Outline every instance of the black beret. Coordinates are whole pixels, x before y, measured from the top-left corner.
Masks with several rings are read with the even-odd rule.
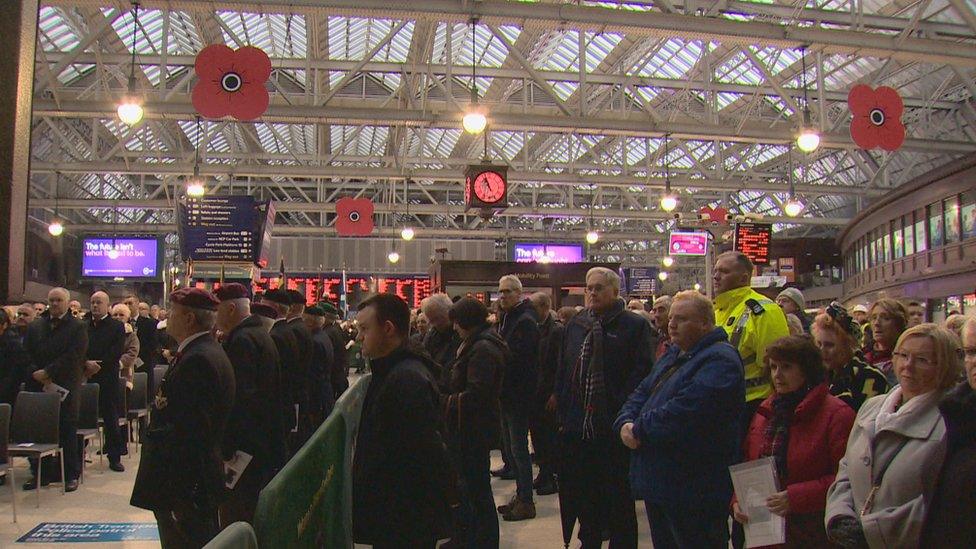
[[[325,316],[326,312],[325,311],[320,304],[318,305],[310,306],[305,308],[304,313],[308,315],[320,317]]]
[[[291,305],[291,298],[287,291],[283,289],[276,289],[265,292],[262,301],[268,301],[280,304],[287,305]]]
[[[268,318],[273,319],[273,320],[278,318],[278,313],[276,309],[268,305],[261,303],[252,303],[250,311],[254,314]]]
[[[170,296],[170,302],[181,305],[188,308],[201,309],[215,311],[220,302],[208,291],[196,288],[183,288],[173,292]]]
[[[245,285],[238,283],[230,283],[220,286],[214,293],[216,298],[221,301],[245,298],[250,298],[248,289]]]
[[[300,304],[305,305],[306,301],[305,296],[300,292],[296,290],[286,290],[291,300],[289,304]]]

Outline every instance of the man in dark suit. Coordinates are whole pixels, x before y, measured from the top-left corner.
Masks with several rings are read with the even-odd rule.
[[[235,382],[233,369],[225,352],[211,335],[218,301],[208,291],[186,287],[170,295],[171,310],[166,329],[179,343],[175,361],[159,384],[152,405],[151,421],[140,458],[140,463],[130,502],[134,506],[153,511],[157,520],[161,547],[203,547],[218,531],[218,507],[224,488],[224,474],[221,450],[225,427],[234,402]]]
[[[148,306],[145,310],[145,315],[140,314],[140,303],[136,295],[128,295],[123,302],[129,307],[131,315],[131,323],[135,329],[140,343],[139,358],[143,363],[136,367],[136,371],[148,373],[148,384],[150,392],[154,391],[156,380],[153,379],[154,366],[159,362],[159,339],[157,333],[157,321],[148,316]]]
[[[313,432],[331,412],[334,406],[334,395],[330,377],[335,368],[333,342],[328,333],[324,331],[325,316],[326,312],[320,304],[304,308],[303,320],[312,337],[313,343],[313,357],[310,373],[312,377],[312,390],[310,394],[310,402],[314,417],[312,426]]]
[[[308,376],[308,361],[311,357],[300,357],[301,350],[296,333],[288,323],[286,317],[291,304],[291,298],[285,290],[278,289],[265,292],[262,303],[273,308],[278,316],[270,331],[270,335],[275,344],[279,354],[284,424],[286,428],[286,438],[289,450],[289,457],[299,449],[304,441],[300,438],[299,433],[301,413],[307,406],[304,399],[306,381]]]
[[[61,403],[59,422],[59,441],[64,453],[64,490],[70,492],[77,489],[80,466],[76,433],[80,403],[79,397],[88,343],[87,333],[83,321],[70,315],[68,310],[69,292],[63,288],[53,288],[48,295],[49,308],[29,325],[24,347],[32,358],[32,380],[46,388],[53,383],[69,391]],[[37,489],[36,475],[23,486],[25,490]],[[43,479],[50,479],[52,475],[44,475]]]
[[[123,445],[118,425],[120,394],[119,376],[120,360],[125,350],[126,333],[123,324],[110,316],[110,303],[108,294],[102,291],[97,291],[90,297],[90,312],[84,319],[88,332],[88,347],[85,374],[93,382],[99,384],[99,411],[105,426],[105,452],[108,456],[110,469],[119,472],[125,471],[120,459]]]
[[[287,321],[288,326],[294,333],[298,351],[299,367],[302,374],[303,383],[299,387],[300,392],[299,397],[302,404],[300,418],[298,438],[300,447],[311,436],[315,414],[311,404],[313,388],[312,363],[314,355],[314,345],[311,334],[303,322],[302,317],[306,302],[303,294],[295,290],[288,290],[288,295],[290,300]]]
[[[332,303],[322,302],[318,305],[324,312],[324,319],[323,330],[332,342],[333,348],[333,368],[329,377],[330,383],[335,401],[349,388],[348,375],[349,365],[347,347],[349,339],[339,324],[339,311]]]
[[[222,528],[236,521],[252,522],[260,491],[285,463],[286,452],[278,371],[279,357],[274,343],[259,317],[251,313],[247,287],[241,284],[231,283],[220,287],[215,293],[219,301],[216,319],[217,326],[224,334],[223,347],[229,358],[235,374],[235,400],[222,443],[222,456],[225,461],[232,461],[238,453],[247,453],[252,459],[220,508],[220,523]]]

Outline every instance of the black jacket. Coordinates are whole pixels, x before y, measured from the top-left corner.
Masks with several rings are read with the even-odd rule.
[[[531,409],[537,386],[539,355],[540,332],[537,315],[534,308],[529,300],[523,300],[510,311],[504,312],[499,325],[499,333],[508,345],[510,355],[506,368],[501,397],[501,401],[509,410],[527,413]]]
[[[538,385],[536,393],[536,404],[541,406],[540,411],[544,408],[546,402],[555,390],[555,379],[559,361],[559,354],[563,339],[565,328],[551,315],[539,324],[540,332]]]
[[[133,323],[140,343],[139,357],[143,362],[143,366],[139,369],[148,369],[150,372],[158,362],[162,361],[159,355],[160,348],[159,339],[157,332],[157,327],[158,321],[150,317],[139,316]],[[154,382],[158,383],[158,379]]]
[[[70,391],[67,397],[62,403],[61,412],[68,419],[77,419],[80,405],[79,395],[88,345],[87,331],[83,321],[67,314],[54,327],[47,311],[29,325],[24,346],[31,358],[31,372],[44,369],[52,381]]]
[[[223,349],[210,335],[204,335],[190,342],[159,384],[152,406],[150,425],[144,441],[130,504],[143,509],[166,512],[174,509],[209,512],[215,508],[224,493],[223,470],[220,448],[228,418],[234,402],[235,381],[232,366]]]
[[[13,405],[20,388],[20,384],[26,381],[30,371],[31,359],[24,348],[21,337],[16,328],[10,326],[0,337],[0,403],[7,403]]]
[[[499,400],[504,374],[505,365],[509,358],[509,352],[506,344],[490,325],[486,324],[462,343],[459,356],[449,367],[446,386],[442,397],[446,432],[452,444],[491,448],[498,438],[500,421],[500,404]]]
[[[100,361],[100,370],[90,378],[90,381],[102,385],[102,391],[111,390],[118,391],[120,360],[124,352],[126,335],[125,328],[121,322],[107,315],[102,319],[95,321],[90,312],[83,318],[87,329],[88,341],[87,359]]]
[[[459,336],[452,327],[443,332],[431,326],[422,343],[423,347],[440,369],[438,383],[441,388],[445,390],[448,379],[450,365],[457,357],[457,352],[461,344],[461,340]]]
[[[284,319],[280,319],[275,322],[270,331],[270,335],[278,352],[279,358],[279,367],[281,387],[281,399],[284,417],[283,417],[286,433],[295,427],[295,415],[294,406],[300,402],[299,395],[302,379],[298,358],[298,346],[295,333]]]
[[[455,477],[441,433],[439,406],[440,395],[431,372],[432,366],[428,357],[401,347],[389,356],[371,361],[371,381],[364,398],[353,460],[352,482],[354,542],[372,544],[383,542],[394,544],[404,539],[443,538],[451,534],[451,507],[455,501]]]
[[[976,538],[976,523],[971,519],[976,513],[976,437],[976,391],[964,382],[947,394],[940,406],[946,429],[947,452],[942,468],[936,490],[932,497],[927,517],[918,547],[963,548],[972,547]]]
[[[329,337],[332,341],[333,347],[333,357],[334,365],[330,375],[330,384],[332,388],[335,400],[349,387],[348,376],[348,369],[349,365],[347,355],[348,355],[346,346],[348,342],[348,338],[342,330],[337,324],[332,324],[322,329]]]
[[[223,347],[233,368],[235,381],[234,402],[222,443],[223,459],[230,459],[237,449],[250,454],[254,457],[250,467],[259,467],[265,474],[272,473],[284,465],[287,454],[285,442],[283,410],[278,368],[279,356],[274,343],[258,317],[252,315],[244,320],[225,336]]]
[[[334,406],[335,394],[332,385],[332,377],[336,371],[333,342],[326,330],[322,329],[312,333],[313,349],[313,359],[311,365],[312,391],[310,395],[310,401],[312,408],[324,418],[329,414]]]
[[[631,311],[621,311],[604,325],[604,363],[606,390],[611,422],[630,395],[650,372],[654,364],[654,343],[650,324],[642,317]],[[577,315],[566,325],[555,383],[558,413],[561,428],[564,432],[581,434],[584,416],[579,381],[574,376],[580,358],[582,345],[594,322],[594,318],[587,309]],[[615,306],[622,309],[623,305],[619,300]]]
[[[296,358],[297,371],[293,373],[300,382],[296,390],[296,394],[303,412],[310,412],[310,399],[313,392],[312,365],[314,354],[314,345],[311,334],[301,318],[297,317],[287,321],[288,328],[294,333],[297,353]]]

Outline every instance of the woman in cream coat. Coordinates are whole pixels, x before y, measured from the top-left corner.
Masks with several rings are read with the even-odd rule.
[[[945,453],[944,438],[946,430],[937,405],[946,391],[953,386],[961,371],[960,343],[955,335],[934,324],[929,323],[910,328],[899,337],[893,352],[893,366],[900,385],[886,395],[879,395],[867,401],[859,411],[834,483],[828,491],[825,523],[829,539],[844,547],[899,548],[916,548],[926,512],[925,500],[933,491]]]

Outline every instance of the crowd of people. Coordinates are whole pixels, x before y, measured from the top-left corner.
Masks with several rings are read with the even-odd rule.
[[[1,345],[0,400],[14,403],[19,390],[41,390],[53,383],[69,390],[60,415],[66,489],[75,490],[81,464],[76,436],[79,388],[86,380],[101,387],[100,413],[107,425],[115,425],[125,397],[118,382],[167,363],[166,375],[151,382],[151,418],[141,437],[144,445],[130,503],[155,512],[163,547],[202,546],[227,523],[252,520],[260,490],[309,438],[347,388],[350,364],[372,373],[362,407],[352,466],[353,540],[378,547],[433,547],[446,538],[448,547],[499,547],[499,521],[534,520],[536,497],[557,494],[561,511],[576,518],[581,548],[638,546],[637,500],[642,500],[654,547],[740,547],[757,507],[740,504],[732,490],[730,465],[771,457],[779,483],[762,512],[785,517],[787,547],[963,547],[971,544],[976,532],[965,516],[975,510],[976,394],[976,320],[953,314],[943,325],[924,322],[924,307],[887,298],[848,310],[837,303],[809,312],[801,290],[789,287],[772,300],[749,287],[754,266],[745,255],[729,251],[715,259],[714,300],[690,289],[646,303],[622,298],[618,273],[598,266],[586,273],[585,306],[554,309],[549,293],[526,294],[517,275],[500,278],[496,303],[433,293],[415,311],[394,294],[375,294],[362,301],[346,324],[333,303],[307,303],[302,293],[279,289],[252,296],[248,286],[226,283],[213,292],[184,288],[170,295],[168,310],[150,307],[133,295],[114,305],[103,291],[92,294],[87,312],[61,288],[53,289],[44,308],[31,303],[0,310]],[[104,449],[113,470],[122,470],[125,431],[109,428]],[[515,490],[496,508],[491,476],[514,480]],[[502,468],[490,470],[491,451],[501,449]]]

